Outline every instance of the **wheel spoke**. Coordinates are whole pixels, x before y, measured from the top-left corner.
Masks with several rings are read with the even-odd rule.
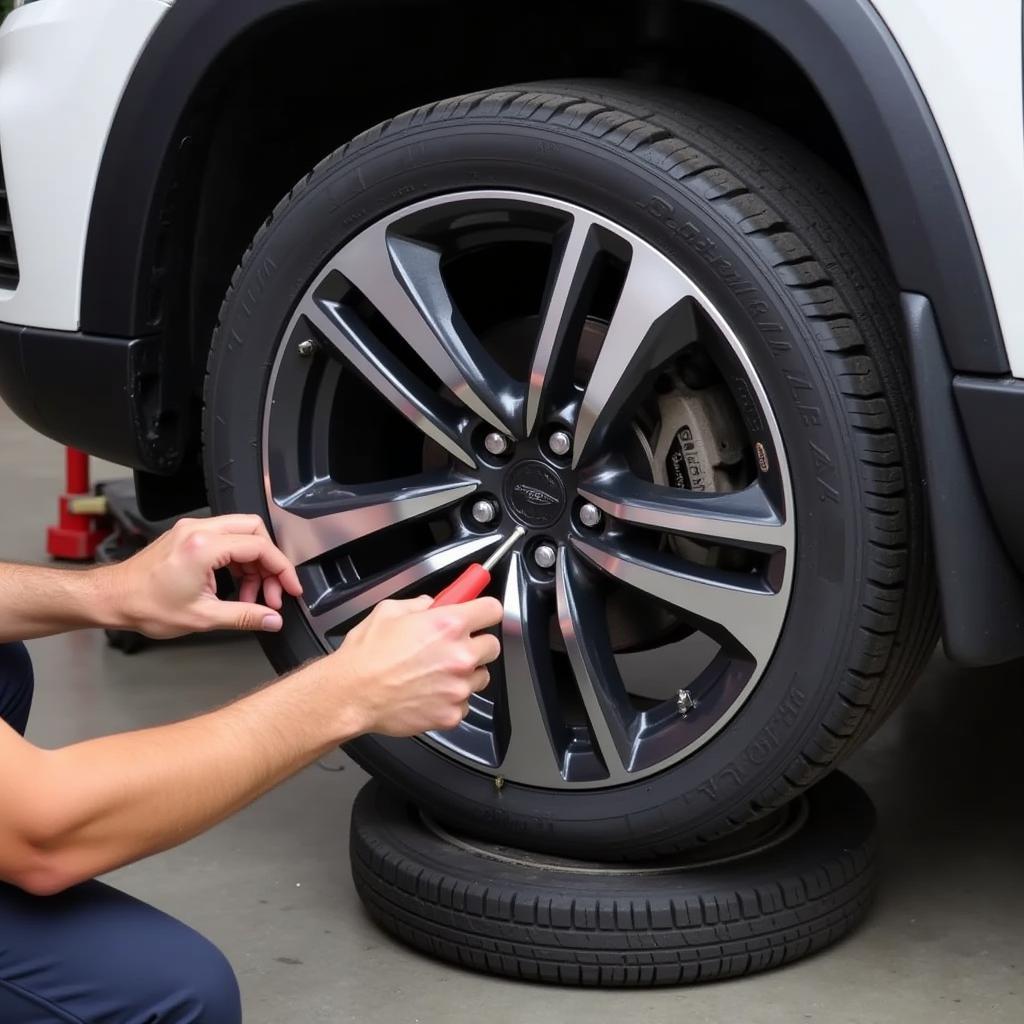
[[[300,305],[299,311],[337,352],[387,401],[412,424],[462,462],[475,468],[476,463],[469,449],[466,422],[455,416],[444,400],[411,374],[399,360],[375,343],[369,330],[355,314],[335,302],[307,297]]]
[[[556,242],[556,269],[551,277],[544,305],[543,318],[531,367],[527,398],[525,431],[527,435],[532,433],[545,397],[557,373],[574,353],[566,352],[566,340],[578,337],[587,311],[586,305],[595,257],[600,250],[593,227],[593,219],[582,214],[575,217]]]
[[[504,594],[504,615],[502,625],[502,641],[506,707],[508,715],[509,737],[500,769],[501,773],[530,785],[553,786],[564,780],[566,736],[557,701],[557,689],[550,657],[548,629],[549,619],[534,588],[529,583],[519,553],[511,556]]]
[[[787,604],[782,597],[761,584],[756,577],[698,566],[677,560],[675,565],[668,564],[661,552],[633,553],[601,541],[589,542],[574,538],[574,547],[594,565],[617,581],[649,594],[678,608],[699,622],[701,629],[723,644],[731,640],[737,643],[761,666],[766,662],[775,644]]]
[[[310,606],[310,611],[317,629],[324,633],[330,632],[368,611],[380,601],[394,597],[413,587],[423,584],[433,576],[467,562],[476,555],[499,542],[501,536],[494,534],[465,541],[460,541],[434,550],[425,556],[405,563],[389,573],[373,577],[345,588],[339,599],[336,587]]]
[[[440,253],[432,247],[413,240],[390,235],[386,224],[369,228],[342,249],[329,266],[339,271],[386,319],[455,396],[487,422],[506,433],[515,434],[522,398],[515,399],[515,385],[483,350],[454,307],[440,271]]]
[[[468,497],[478,486],[472,481],[443,478],[430,481],[422,476],[381,485],[344,486],[329,480],[318,480],[287,499],[273,504],[270,513],[275,539],[288,558],[297,565],[320,557],[332,550],[386,528],[440,510]]]
[[[607,626],[600,597],[584,581],[574,558],[564,547],[560,549],[556,575],[556,594],[559,627],[569,656],[576,683],[587,713],[592,739],[607,769],[610,781],[621,781],[628,772],[634,756],[637,716],[629,700],[608,641]]]
[[[652,249],[634,250],[623,287],[583,397],[576,427],[573,466],[577,466],[599,449],[609,429],[648,372],[695,338],[695,326],[692,303],[684,301],[697,296],[693,286],[670,262]]]
[[[697,492],[653,484],[626,472],[597,475],[580,485],[580,496],[614,518],[636,525],[692,536],[706,541],[764,551],[788,549],[791,543],[791,531],[787,524],[776,512],[761,486],[755,483],[740,491],[720,493]]]

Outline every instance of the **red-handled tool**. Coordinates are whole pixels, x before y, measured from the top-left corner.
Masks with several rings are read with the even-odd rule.
[[[491,581],[491,571],[511,550],[514,546],[526,533],[526,529],[520,526],[499,546],[485,562],[472,564],[454,581],[436,596],[431,607],[447,606],[464,603],[479,597]]]

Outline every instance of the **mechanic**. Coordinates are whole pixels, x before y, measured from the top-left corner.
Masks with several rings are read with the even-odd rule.
[[[0,564],[0,1021],[9,1024],[46,1021],[157,1024],[204,1022],[231,1024],[241,1020],[238,986],[227,960],[208,940],[161,912],[94,880],[94,876],[188,840],[224,819],[336,746],[366,732],[406,737],[459,724],[471,694],[487,686],[489,665],[499,654],[498,639],[483,631],[500,621],[502,607],[493,597],[432,610],[430,597],[384,602],[348,634],[340,649],[219,710],[181,722],[44,751],[23,738],[34,682],[24,640],[83,627],[131,629],[162,639],[210,629],[280,630],[283,593],[298,596],[302,590],[295,569],[273,544],[259,517],[242,515],[181,522],[125,563],[80,571]],[[239,582],[237,602],[218,600],[213,571],[227,567]]]

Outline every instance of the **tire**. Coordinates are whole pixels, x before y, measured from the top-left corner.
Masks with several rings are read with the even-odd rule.
[[[723,850],[721,863],[665,871],[664,865],[647,874],[544,859],[506,848],[453,840],[423,820],[405,798],[372,781],[361,791],[354,805],[350,846],[354,884],[372,918],[387,932],[416,949],[464,967],[523,980],[601,987],[637,987],[719,980],[781,966],[825,948],[849,933],[862,919],[871,903],[876,878],[874,809],[864,791],[839,773],[810,790],[793,808],[807,814],[802,824],[783,812],[780,828],[756,841],[768,847],[746,854]],[[773,846],[789,827],[796,831]],[[710,849],[703,852],[706,862],[715,858]]]
[[[705,729],[691,746],[673,746],[673,759],[611,785],[600,780],[601,745],[591,704],[585,710],[598,769],[563,788],[502,772],[500,761],[451,752],[441,742],[363,737],[348,750],[368,770],[402,789],[438,819],[484,838],[564,855],[646,860],[708,841],[770,813],[827,773],[871,733],[906,691],[936,642],[937,613],[908,375],[894,285],[862,203],[836,175],[790,139],[739,111],[693,96],[632,91],[621,85],[565,82],[518,87],[431,104],[375,127],[324,160],[274,211],[234,276],[212,345],[206,386],[205,451],[209,497],[216,512],[259,511],[285,544],[279,497],[263,488],[276,422],[334,371],[330,344],[319,345],[305,362],[297,345],[314,331],[297,306],[334,259],[388,219],[481,187],[527,193],[536,204],[574,204],[622,235],[685,273],[735,339],[739,350],[723,354],[722,378],[742,422],[744,459],[761,461],[791,489],[780,503],[795,532],[795,549],[785,553],[785,612],[768,658],[756,657],[758,677],[719,714],[717,691],[703,693],[684,728]],[[275,668],[286,671],[330,646],[309,609],[290,603],[281,634],[260,638]],[[391,455],[379,441],[374,428],[331,433],[344,456],[361,459],[359,471]],[[589,537],[567,505],[565,563],[583,564],[578,545]],[[510,569],[540,589],[553,583],[529,567],[529,541]],[[326,593],[348,570],[307,573],[308,593]],[[584,660],[601,637],[591,629],[573,653]],[[480,447],[475,457],[492,477],[503,469]],[[475,526],[457,519],[447,527],[473,539]],[[432,576],[401,592],[409,594],[447,581]],[[477,721],[481,728],[499,717],[496,702]],[[295,458],[308,461],[322,446],[316,439]],[[671,694],[689,684],[667,675]],[[317,422],[315,408],[298,425]]]

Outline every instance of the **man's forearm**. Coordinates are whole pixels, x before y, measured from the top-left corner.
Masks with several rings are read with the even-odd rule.
[[[117,627],[116,599],[110,574],[107,569],[68,570],[37,566],[0,563],[0,643],[35,638],[74,629],[96,626]]]
[[[181,843],[229,816],[360,729],[352,711],[324,701],[316,664],[218,711],[168,726],[94,740],[55,751],[39,751],[35,762],[38,774],[28,785],[36,805],[24,834],[28,850],[12,851],[12,862],[20,863],[14,882],[34,892],[55,891],[118,866]]]
[[[39,894],[58,891],[97,874],[187,840],[227,817],[336,745],[368,732],[404,737],[456,727],[464,718],[471,697],[489,685],[487,666],[500,655],[498,640],[486,631],[502,620],[503,606],[492,597],[435,609],[427,596],[405,601],[384,601],[348,632],[340,648],[268,687],[219,710],[177,724],[90,741],[54,751],[40,750],[0,721],[0,796],[0,879]],[[60,581],[68,607],[79,607],[91,590],[76,591],[77,580]],[[34,622],[38,631],[46,619],[38,612],[20,616],[21,629]],[[189,536],[184,536],[184,563],[199,550]],[[254,550],[251,539],[240,549],[250,564]],[[91,612],[81,618],[96,622]]]

